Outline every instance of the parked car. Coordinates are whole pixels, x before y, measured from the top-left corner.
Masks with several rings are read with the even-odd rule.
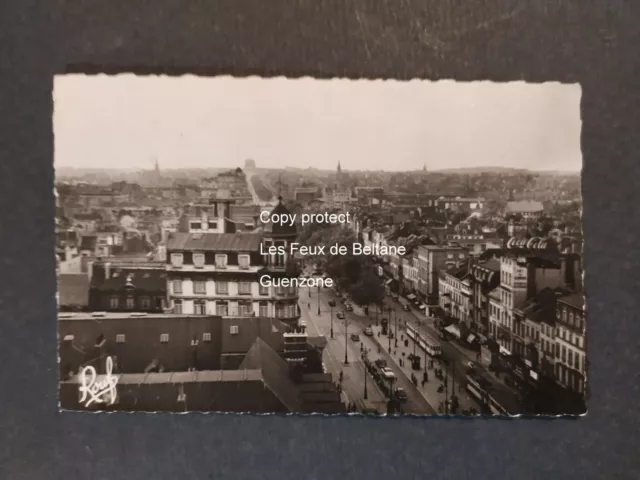
[[[345,316],[344,312],[341,311],[337,313],[337,318],[340,319],[345,319]]]
[[[334,307],[336,306],[336,301],[332,299],[333,300],[331,300],[328,302],[329,306]]]
[[[383,377],[388,380],[390,379],[394,379],[396,378],[394,372],[388,367],[384,367],[380,369],[380,371]]]
[[[373,336],[374,334],[374,333],[371,327],[367,327],[366,329],[365,327],[364,334],[367,336]]]
[[[402,307],[403,310],[406,311],[410,311],[410,306],[407,304],[403,304]]]
[[[401,402],[406,402],[408,398],[407,391],[403,388],[399,387],[394,390],[394,394],[397,400]]]
[[[387,366],[387,362],[385,360],[381,359],[378,359],[374,361],[374,363],[377,367],[382,368],[383,368]]]
[[[353,311],[353,306],[350,304],[345,304],[345,310],[351,312]]]
[[[359,342],[360,340],[360,338],[358,334],[351,334],[351,340],[355,342]]]

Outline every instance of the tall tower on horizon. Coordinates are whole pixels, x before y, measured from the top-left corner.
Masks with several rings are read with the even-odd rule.
[[[160,170],[159,163],[157,159],[157,157],[154,162],[154,172],[158,175],[160,174]]]

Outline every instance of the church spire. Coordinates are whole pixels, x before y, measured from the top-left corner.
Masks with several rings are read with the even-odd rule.
[[[157,158],[155,160],[154,169],[155,173],[159,174],[160,170],[159,165]]]
[[[337,173],[340,174],[342,170],[341,169],[341,165],[339,160],[337,167]]]

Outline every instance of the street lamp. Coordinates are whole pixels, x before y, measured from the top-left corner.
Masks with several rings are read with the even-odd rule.
[[[333,306],[330,306],[331,327],[330,331],[330,335],[333,340],[334,337],[333,320]]]
[[[345,355],[344,364],[347,365],[349,364],[348,359],[348,338],[347,334],[348,328],[348,319],[345,315]]]
[[[387,322],[387,332],[389,345],[388,350],[389,348],[389,353],[391,353],[391,335],[392,337],[391,328],[391,312],[392,310],[390,306],[388,309],[389,318]]]
[[[362,356],[363,360],[364,380],[364,393],[363,397],[366,401],[368,399],[367,378],[366,360],[368,356],[368,353],[365,349]]]

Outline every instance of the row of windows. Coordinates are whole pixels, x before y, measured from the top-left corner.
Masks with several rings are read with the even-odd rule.
[[[154,304],[152,297],[144,296],[139,297],[136,303],[136,298],[132,296],[128,296],[124,298],[124,304],[122,301],[122,297],[115,295],[111,295],[108,300],[109,308],[114,309],[124,308],[131,309],[139,308],[145,310],[162,306],[164,299],[160,299]]]
[[[204,268],[206,264],[206,258],[204,253],[193,253],[193,265],[197,268]],[[219,269],[223,269],[227,268],[228,256],[225,254],[215,254],[215,267]],[[181,267],[184,263],[184,255],[181,253],[171,253],[171,264],[175,267]],[[238,257],[238,266],[242,269],[248,269],[250,266],[250,255],[246,254],[240,254]]]
[[[525,324],[525,332],[527,337],[533,338],[537,341],[541,340],[540,339],[540,330],[537,329],[527,324]]]
[[[198,295],[207,295],[206,281],[202,280],[195,280],[192,282],[193,286],[193,294]],[[223,281],[215,281],[215,293],[218,295],[225,295],[229,294],[229,282]],[[294,286],[289,286],[285,287],[281,286],[277,286],[274,290],[276,295],[295,295],[298,289]],[[237,282],[238,288],[238,294],[243,295],[251,295],[252,291],[252,282]],[[171,280],[172,292],[175,294],[182,294],[184,293],[182,280]],[[258,295],[269,295],[269,287],[258,283]]]
[[[161,333],[159,339],[160,343],[169,343],[170,339],[170,335],[167,333]],[[125,334],[117,334],[115,340],[117,344],[122,344],[126,343],[126,338]],[[211,342],[211,333],[202,333],[202,341],[206,343]],[[230,328],[230,335],[237,335],[239,332],[239,327],[236,325],[232,325]],[[198,339],[194,338],[191,342],[192,346],[198,345]]]
[[[581,330],[584,328],[584,317],[576,313],[575,315],[570,311],[566,308],[558,308],[556,316],[558,320],[561,320],[571,326]]]
[[[565,341],[574,345],[581,349],[585,348],[584,347],[584,338],[582,335],[578,335],[565,329],[566,328],[556,327],[556,337],[558,337]]]
[[[249,301],[241,301],[234,304],[230,304],[225,301],[217,301],[215,305],[215,315],[222,316],[250,316],[254,314],[254,310],[253,303]],[[297,304],[276,304],[273,308],[275,318],[289,318],[297,316]],[[193,314],[198,315],[207,315],[207,303],[202,300],[195,300],[193,303]],[[268,317],[272,316],[269,303],[265,302],[259,302],[258,309],[258,315],[261,317]],[[173,310],[175,314],[183,314],[185,309],[185,303],[181,300],[177,299],[173,301]]]

